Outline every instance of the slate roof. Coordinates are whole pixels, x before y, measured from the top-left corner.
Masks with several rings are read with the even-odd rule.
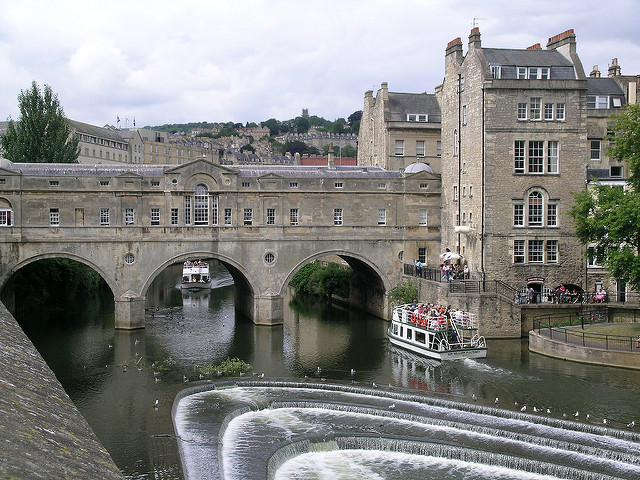
[[[503,68],[501,78],[517,78],[515,67],[550,67],[550,79],[576,79],[573,63],[556,50],[533,50],[511,49],[482,48],[482,50],[486,58],[490,65],[499,65],[508,68]]]
[[[127,139],[122,135],[121,131],[102,127],[99,127],[73,120],[68,120],[69,124],[75,129],[77,133],[85,134],[99,138],[107,139],[123,143],[127,143]]]
[[[253,166],[236,166],[239,177],[259,177],[269,174],[273,174],[287,178],[402,178],[402,173],[397,171],[388,171],[379,167],[371,166],[364,167],[358,166],[337,166],[333,168],[312,166],[283,166],[275,165]]]
[[[8,168],[18,171],[22,174],[29,175],[66,176],[84,176],[111,177],[127,173],[133,173],[144,176],[161,177],[164,175],[164,166],[158,165],[132,165],[102,164],[98,165],[82,164],[26,163],[12,163]]]
[[[587,80],[587,87],[588,95],[611,95],[624,96],[624,93],[622,89],[615,79],[606,77],[604,78],[600,78],[588,77]]]
[[[391,118],[390,121],[406,121],[407,114],[425,114],[429,115],[429,122],[441,122],[441,111],[437,100],[435,94],[419,93],[408,93],[388,92],[389,99],[388,106]]]

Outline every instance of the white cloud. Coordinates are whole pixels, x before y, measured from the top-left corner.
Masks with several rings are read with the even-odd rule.
[[[362,108],[364,92],[387,80],[392,91],[431,92],[443,80],[444,52],[447,42],[460,35],[464,44],[475,19],[481,30],[483,45],[504,48],[523,48],[540,41],[544,49],[548,38],[572,27],[576,31],[579,53],[587,74],[596,63],[604,74],[612,57],[618,57],[624,74],[640,74],[639,43],[635,25],[640,9],[634,0],[614,0],[604,3],[593,0],[563,2],[540,0],[534,4],[503,0],[446,2],[442,0],[365,0],[305,2],[294,0],[194,1],[64,1],[26,0],[15,2],[1,1],[3,14],[0,18],[0,67],[4,75],[0,87],[0,118],[17,117],[17,95],[33,81],[52,86],[69,117],[98,125],[113,123],[116,116],[136,118],[138,126],[193,121],[259,121],[274,117],[284,120],[298,115],[305,106],[311,113],[333,119]]]

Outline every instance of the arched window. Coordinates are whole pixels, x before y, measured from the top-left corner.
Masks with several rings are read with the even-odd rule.
[[[537,191],[534,191],[529,194],[528,199],[528,226],[543,226],[543,197],[541,192]]]
[[[454,131],[454,138],[453,143],[454,141],[453,148],[453,155],[456,156],[458,155],[459,138],[457,129],[455,130]]]
[[[193,204],[194,218],[194,225],[208,225],[209,221],[209,195],[207,187],[202,184],[198,184],[194,190],[194,200]]]

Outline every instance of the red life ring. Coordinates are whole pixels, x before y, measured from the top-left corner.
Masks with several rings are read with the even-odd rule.
[[[416,313],[412,313],[410,321],[412,322],[410,323],[416,323],[416,318],[417,314]]]

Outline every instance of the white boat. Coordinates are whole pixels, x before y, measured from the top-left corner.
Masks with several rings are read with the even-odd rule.
[[[415,353],[439,360],[446,360],[470,358],[485,358],[487,353],[486,343],[484,337],[479,335],[475,314],[458,310],[442,314],[437,307],[430,308],[420,305],[406,304],[394,308],[391,326],[387,330],[388,337],[391,343]]]
[[[200,261],[186,261],[183,265],[181,284],[181,288],[187,290],[192,290],[211,289],[211,280],[208,263]]]

